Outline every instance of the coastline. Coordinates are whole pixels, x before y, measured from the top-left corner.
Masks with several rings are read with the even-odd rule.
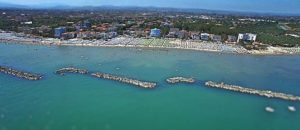
[[[154,39],[138,38],[126,37],[124,36],[115,38],[107,41],[103,40],[87,40],[77,39],[63,40],[51,38],[36,38],[20,37],[15,34],[11,33],[0,33],[0,42],[3,43],[9,44],[13,43],[18,44],[39,45],[52,46],[66,46],[89,47],[105,47],[132,48],[149,49],[149,48],[154,50],[159,49],[169,49],[190,50],[208,52],[234,54],[265,56],[272,55],[276,56],[281,55],[300,55],[300,48],[273,47],[271,46],[266,50],[247,50],[239,45],[228,44],[203,41],[185,40],[185,41],[177,39]]]

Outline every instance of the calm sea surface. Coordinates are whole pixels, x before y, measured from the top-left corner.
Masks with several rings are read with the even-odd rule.
[[[40,46],[11,44],[0,44],[0,65],[7,66],[44,75],[44,79],[39,81],[28,81],[0,73],[0,130],[201,130],[281,130],[300,130],[300,103],[260,97],[205,87],[203,83],[208,80],[221,81],[231,84],[260,89],[265,89],[293,94],[300,95],[300,56],[252,56],[177,50],[161,51],[145,50],[141,51],[133,48],[109,48]],[[142,80],[158,82],[158,88],[152,90],[139,88],[113,81],[98,79],[88,76],[69,74],[65,76],[54,75],[54,70],[68,66],[73,66],[87,69],[92,72],[103,72],[121,75]],[[193,77],[199,80],[198,84],[191,85],[185,84],[169,85],[163,80],[173,76],[182,76]],[[273,113],[268,113],[263,109],[267,106],[271,106],[277,110]],[[292,113],[286,108],[290,105],[296,106],[299,111]]]

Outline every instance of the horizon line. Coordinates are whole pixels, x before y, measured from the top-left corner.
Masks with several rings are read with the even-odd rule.
[[[267,12],[257,11],[252,11],[238,10],[218,9],[197,8],[177,7],[156,6],[150,6],[152,5],[146,6],[124,5],[109,5],[111,4],[103,5],[77,5],[57,4],[53,4],[46,6],[39,6],[42,4],[33,4],[29,5],[21,4],[17,4],[5,2],[0,2],[1,3],[7,5],[1,6],[0,4],[0,9],[48,9],[52,10],[57,8],[55,7],[69,7],[67,8],[62,8],[57,10],[65,10],[63,9],[70,10],[77,10],[75,9],[82,10],[92,10],[90,9],[82,9],[85,7],[91,7],[95,8],[100,7],[114,7],[123,8],[121,7],[131,8],[135,7],[142,8],[147,8],[166,9],[179,9],[181,10],[177,12],[181,12],[185,10],[187,11],[185,12],[196,13],[198,12],[188,11],[189,10],[201,11],[200,10],[206,11],[210,11],[210,13],[217,13],[221,14],[228,13],[238,13],[232,15],[243,14],[259,15],[278,16],[294,16],[299,17],[300,15],[300,13],[285,13],[266,11]],[[221,12],[224,11],[224,13]]]

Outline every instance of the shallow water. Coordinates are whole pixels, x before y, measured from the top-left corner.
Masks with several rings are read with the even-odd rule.
[[[0,44],[0,65],[7,66],[44,75],[44,79],[39,81],[28,81],[5,75],[0,73],[0,130],[56,130],[60,129],[69,130],[94,130],[98,129],[117,130],[163,130],[170,129],[174,130],[193,129],[217,129],[230,130],[234,129],[253,130],[280,130],[284,129],[299,130],[300,110],[300,103],[254,96],[205,87],[202,82],[209,80],[217,81],[260,89],[267,89],[275,91],[289,93],[300,96],[300,56],[254,56],[212,53],[195,51],[178,50],[160,51],[146,50],[142,51],[132,48],[107,48],[42,46],[11,44]],[[73,66],[87,69],[93,72],[97,71],[121,75],[142,80],[157,82],[159,87],[152,90],[139,88],[113,81],[97,79],[90,76],[71,74],[64,76],[54,75],[55,70],[67,66]],[[198,84],[191,85],[185,84],[169,85],[163,80],[173,76],[182,76],[193,77],[199,80]],[[287,105],[294,105],[299,109],[296,113],[287,110]],[[273,113],[268,113],[263,109],[267,106],[272,106],[277,110]]]

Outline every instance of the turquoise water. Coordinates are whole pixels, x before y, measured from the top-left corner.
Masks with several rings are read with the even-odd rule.
[[[5,75],[0,73],[0,130],[168,130],[197,130],[201,129],[208,130],[231,130],[235,129],[252,130],[300,130],[300,103],[247,95],[216,89],[204,87],[203,82],[209,80],[218,81],[260,89],[264,89],[300,95],[300,56],[252,56],[214,53],[176,50],[160,51],[146,50],[142,51],[132,48],[102,48],[80,47],[56,47],[10,44],[0,44],[0,64],[45,75],[42,81],[28,81]],[[87,69],[93,72],[97,71],[121,75],[142,80],[157,82],[159,86],[154,90],[143,89],[113,81],[97,79],[89,76],[71,74],[62,77],[53,73],[56,69],[67,66],[73,66]],[[164,82],[165,79],[173,76],[183,76],[194,77],[200,81],[193,85],[180,84],[171,86]],[[271,106],[276,109],[275,113],[268,113],[263,110],[267,106]],[[288,105],[295,105],[299,110],[293,113],[287,110]]]

